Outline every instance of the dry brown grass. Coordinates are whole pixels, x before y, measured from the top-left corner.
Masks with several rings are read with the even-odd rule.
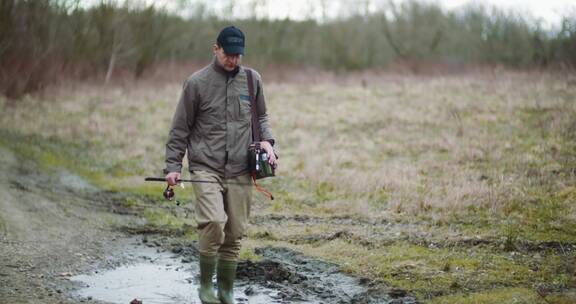
[[[295,88],[288,85],[272,86],[271,91],[272,113],[283,113],[275,116],[284,155],[288,155],[283,164],[288,171],[312,181],[331,183],[340,193],[357,194],[385,191],[389,197],[388,210],[418,210],[427,206],[454,209],[464,208],[469,205],[480,205],[496,209],[513,198],[523,198],[525,186],[534,180],[528,175],[529,170],[549,171],[563,167],[550,151],[551,145],[563,145],[563,128],[570,123],[570,113],[575,113],[574,99],[576,88],[568,85],[565,80],[548,75],[513,73],[501,73],[497,75],[460,75],[456,77],[384,77],[378,84],[364,88],[360,86],[339,87],[328,84]],[[549,117],[526,117],[526,111],[548,111]],[[559,188],[574,181],[572,174],[567,181],[556,180]],[[530,119],[545,119],[542,126],[532,125]]]
[[[295,185],[288,189],[297,200],[314,201],[316,196],[323,196],[311,207],[330,213],[353,213],[376,215],[388,212],[405,212],[418,213],[436,209],[461,210],[469,206],[479,206],[498,211],[509,202],[529,197],[535,183],[544,183],[554,192],[574,184],[574,172],[560,177],[551,173],[573,168],[574,159],[566,150],[570,140],[566,129],[574,125],[576,87],[571,80],[557,75],[498,71],[442,76],[380,75],[373,73],[358,77],[358,82],[346,77],[340,82],[324,81],[307,84],[270,82],[265,86],[272,121],[281,157],[280,175],[285,183]],[[181,83],[146,81],[138,84],[105,87],[79,84],[62,87],[40,100],[28,98],[11,107],[4,105],[1,126],[22,132],[88,141],[104,146],[102,158],[120,162],[131,161],[139,172],[126,172],[125,182],[134,182],[132,175],[157,174],[162,169],[164,144]],[[305,180],[308,187],[298,187],[297,180]],[[281,190],[282,186],[274,184],[275,190]]]

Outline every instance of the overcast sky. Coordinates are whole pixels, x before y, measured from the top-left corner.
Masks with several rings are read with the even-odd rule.
[[[388,2],[388,0],[294,0],[287,1],[283,0],[237,0],[233,1],[225,0],[215,0],[209,1],[216,6],[216,10],[226,10],[230,11],[230,3],[236,3],[232,9],[235,16],[245,16],[251,12],[254,8],[253,3],[261,3],[255,10],[257,16],[283,19],[287,17],[291,19],[300,20],[310,18],[316,18],[321,19],[323,15],[329,18],[348,13],[355,10],[366,11],[376,11]],[[569,11],[576,12],[576,0],[477,0],[473,2],[491,5],[506,9],[511,9],[526,15],[530,15],[541,20],[547,25],[557,24],[561,16],[566,15]],[[470,0],[425,0],[423,1],[438,3],[448,10],[456,9],[470,2]],[[404,0],[394,0],[394,2],[401,2]]]
[[[293,20],[315,19],[321,21],[325,17],[329,19],[341,16],[345,16],[355,12],[373,12],[381,10],[390,0],[110,0],[119,2],[128,1],[132,3],[146,3],[164,7],[183,15],[190,15],[196,8],[201,7],[221,18],[240,18],[254,16],[265,18],[283,19],[288,17]],[[438,3],[447,10],[457,9],[470,3],[491,5],[508,10],[513,10],[523,15],[532,17],[542,21],[542,25],[549,28],[554,26],[558,26],[562,16],[571,16],[576,17],[576,0],[447,0],[418,0],[426,2]],[[104,0],[80,0],[90,6]],[[397,3],[409,0],[391,0]]]

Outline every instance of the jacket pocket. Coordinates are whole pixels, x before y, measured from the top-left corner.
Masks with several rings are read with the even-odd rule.
[[[238,112],[238,116],[237,119],[241,121],[251,120],[251,103],[248,95],[239,95],[237,99]]]

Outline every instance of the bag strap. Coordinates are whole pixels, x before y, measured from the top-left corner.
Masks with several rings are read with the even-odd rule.
[[[262,193],[270,198],[270,200],[274,200],[274,198],[273,194],[262,187],[257,183],[256,173],[252,171],[251,176],[256,190]]]
[[[259,122],[258,117],[257,109],[256,100],[254,92],[254,87],[252,71],[251,69],[245,68],[248,85],[249,96],[251,105],[251,112],[252,138],[253,142],[261,142],[261,135]]]

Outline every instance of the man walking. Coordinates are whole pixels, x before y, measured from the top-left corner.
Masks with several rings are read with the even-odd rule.
[[[173,120],[166,148],[166,179],[169,185],[175,185],[181,177],[182,160],[187,150],[189,169],[193,180],[209,181],[212,183],[193,183],[194,190],[197,200],[195,208],[199,235],[200,269],[200,278],[199,297],[203,304],[234,303],[233,287],[235,278],[238,255],[241,247],[240,241],[245,231],[248,219],[252,194],[251,181],[248,165],[248,148],[252,141],[252,121],[256,123],[262,138],[259,146],[268,153],[270,165],[276,166],[277,162],[273,147],[274,143],[267,114],[261,78],[257,72],[246,69],[240,65],[245,48],[245,36],[241,30],[233,26],[225,27],[219,34],[216,43],[212,46],[214,58],[211,64],[196,72],[185,81]],[[215,271],[217,279],[218,295],[214,293],[212,281]],[[256,107],[257,118],[252,120],[252,107]],[[253,81],[250,89],[249,80]]]

